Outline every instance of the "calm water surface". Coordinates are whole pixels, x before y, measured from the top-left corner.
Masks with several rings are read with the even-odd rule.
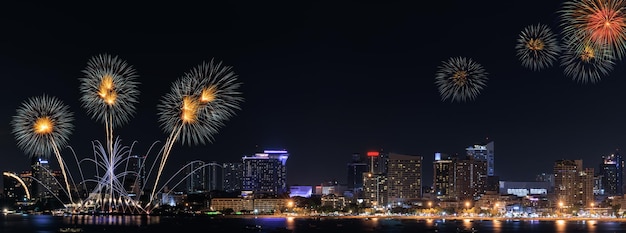
[[[62,216],[40,215],[1,215],[0,220],[0,233],[56,233],[59,228],[76,226],[83,228],[85,232],[130,232],[134,233],[153,232],[172,232],[176,233],[197,232],[263,232],[267,233],[290,232],[296,233],[315,232],[331,233],[366,232],[437,232],[443,233],[447,232],[456,233],[458,229],[464,229],[475,228],[478,233],[487,232],[501,233],[518,232],[592,233],[626,232],[626,223],[602,221],[541,221],[457,220],[437,220],[378,218],[357,218],[351,219],[341,218],[296,218],[284,217],[228,218],[192,217],[137,216]],[[258,225],[260,229],[249,229]]]

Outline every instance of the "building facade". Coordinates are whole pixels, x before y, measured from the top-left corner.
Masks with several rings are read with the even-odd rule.
[[[555,202],[559,208],[583,208],[587,207],[594,202],[593,186],[594,174],[593,168],[583,168],[583,160],[556,160],[554,166],[555,188]]]
[[[223,163],[223,177],[222,190],[226,192],[239,192],[242,190],[242,186],[243,164],[240,162],[231,162],[227,163]]]
[[[393,205],[400,203],[405,203],[422,198],[422,156],[404,155],[390,152],[388,156],[387,169],[388,196],[389,202]]]
[[[368,164],[359,152],[352,155],[351,161],[347,165],[347,186],[348,190],[352,192],[354,196],[358,197],[362,197],[363,185],[363,174],[368,172]]]
[[[435,156],[433,164],[434,168],[433,185],[433,191],[436,198],[442,200],[455,199],[454,191],[455,175],[454,162],[455,164],[455,157],[450,156],[450,155],[437,152]]]
[[[602,161],[599,167],[599,174],[601,177],[601,186],[604,191],[604,194],[611,196],[621,196],[624,194],[623,189],[623,174],[624,170],[623,168],[624,162],[621,156],[617,150],[616,152],[610,155],[606,156],[602,156]]]
[[[189,162],[185,172],[186,178],[186,193],[198,193],[206,191],[206,180],[207,174],[206,176],[205,162],[201,161],[193,161]]]
[[[256,194],[281,195],[288,192],[286,181],[287,176],[286,163],[289,156],[288,152],[285,150],[266,150],[262,153],[257,153],[253,156],[246,156],[242,157],[243,168],[242,183],[242,191],[251,191]]]

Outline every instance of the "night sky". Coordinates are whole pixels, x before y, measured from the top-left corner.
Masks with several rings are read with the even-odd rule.
[[[288,185],[315,185],[328,180],[346,181],[346,165],[353,154],[376,150],[424,157],[424,185],[432,184],[432,163],[435,152],[463,154],[468,146],[493,140],[495,144],[495,173],[505,180],[531,180],[540,172],[551,172],[556,159],[583,159],[584,166],[597,168],[602,156],[624,147],[626,142],[626,81],[624,65],[618,62],[610,74],[594,85],[578,83],[565,76],[558,62],[548,69],[533,71],[522,66],[516,55],[515,45],[522,28],[542,22],[558,33],[558,1],[524,0],[520,1],[430,1],[425,5],[397,3],[301,3],[203,3],[199,5],[180,3],[133,5],[105,1],[99,5],[89,2],[68,5],[3,2],[0,6],[0,75],[2,79],[0,131],[0,170],[20,172],[29,169],[29,158],[16,145],[10,122],[17,109],[27,98],[44,94],[57,97],[66,103],[75,116],[74,130],[68,143],[80,157],[93,156],[91,141],[105,139],[104,125],[90,118],[80,104],[79,79],[90,57],[104,53],[118,56],[134,67],[139,76],[139,105],[132,119],[113,133],[127,143],[135,141],[134,154],[144,154],[153,142],[164,141],[167,136],[159,127],[156,107],[162,95],[168,92],[172,82],[197,65],[213,58],[233,67],[238,76],[244,101],[237,112],[216,135],[213,143],[191,146],[176,143],[166,166],[166,172],[172,173],[189,160],[232,162],[265,149],[286,149],[291,154],[287,163]],[[463,102],[442,101],[434,82],[436,73],[443,60],[461,56],[471,58],[482,65],[488,74],[488,83],[475,100]],[[70,157],[70,151],[66,149],[61,152]]]

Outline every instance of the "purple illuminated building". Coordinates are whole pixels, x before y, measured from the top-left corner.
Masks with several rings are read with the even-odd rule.
[[[243,168],[242,185],[242,191],[251,191],[255,194],[268,195],[279,195],[286,194],[288,191],[286,181],[286,162],[289,156],[288,152],[285,150],[266,150],[262,153],[257,153],[253,156],[246,156],[242,157]]]

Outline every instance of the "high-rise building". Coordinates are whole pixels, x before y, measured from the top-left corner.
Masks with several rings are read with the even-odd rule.
[[[217,162],[213,161],[214,162],[206,163],[206,169],[205,171],[207,176],[206,179],[207,183],[206,184],[206,191],[223,190],[224,173],[222,164],[218,164]]]
[[[385,173],[387,171],[386,167],[387,163],[387,155],[377,151],[369,151],[366,153],[369,164],[368,167],[368,172],[362,174],[363,184],[363,198],[368,201],[370,205],[374,207],[386,206],[388,198],[387,187],[387,183],[388,179]]]
[[[599,167],[600,171],[602,188],[603,188],[606,195],[617,196],[621,196],[624,194],[623,189],[623,171],[624,173],[623,164],[624,162],[618,150],[616,152],[610,155],[606,156],[602,156],[602,161]]]
[[[124,187],[128,193],[130,197],[136,197],[136,201],[143,193],[142,189],[145,183],[146,176],[145,165],[145,156],[135,155],[129,156],[128,165],[128,171],[132,171],[127,174],[123,181],[124,183]]]
[[[242,157],[243,168],[242,185],[242,191],[251,191],[256,194],[261,194],[280,195],[288,192],[286,181],[287,176],[286,169],[286,162],[289,156],[288,152],[285,150],[266,150],[262,153],[257,153],[253,156],[246,156]]]
[[[482,160],[487,161],[487,175],[490,176],[494,176],[495,174],[494,151],[494,142],[492,141],[484,145],[476,145],[466,148],[467,156],[476,160]]]
[[[347,172],[348,170],[347,179],[347,189],[353,193],[353,194],[358,196],[363,190],[363,173],[368,173],[368,165],[362,156],[358,153],[353,153],[351,161],[347,165]]]
[[[187,178],[186,179],[186,193],[200,193],[206,191],[206,178],[207,178],[205,166],[205,162],[201,161],[194,161],[187,164],[189,164],[186,168],[185,174]]]
[[[477,159],[473,157],[467,157],[465,158],[456,158],[454,165],[454,178],[455,182],[454,184],[455,198],[458,200],[463,200],[478,199],[482,194],[486,193],[487,187],[487,160]]]
[[[434,168],[433,185],[433,191],[436,197],[441,200],[450,199],[454,199],[454,195],[455,169],[454,170],[455,157],[450,156],[450,155],[437,152],[435,156],[433,164]]]
[[[368,172],[363,174],[364,185],[363,192],[363,197],[371,206],[376,207],[380,207],[385,206],[388,202],[388,191],[387,193],[388,188],[387,183],[388,179],[386,175],[382,174],[372,173]]]
[[[389,203],[405,203],[422,198],[422,156],[406,155],[394,153],[389,153],[387,160],[387,175],[388,197]]]
[[[594,175],[592,168],[583,168],[583,164],[582,160],[556,160],[554,166],[555,194],[555,203],[561,208],[568,208],[577,207],[575,208],[587,207],[594,201],[593,186]]]
[[[243,164],[240,162],[231,162],[223,164],[223,177],[222,190],[228,192],[240,192],[242,189]]]
[[[31,198],[37,198],[40,200],[53,199],[59,198],[63,201],[69,200],[69,198],[65,192],[60,192],[61,188],[60,184],[64,184],[65,181],[59,171],[55,171],[51,170],[48,160],[40,157],[32,157],[31,170],[32,177],[31,182]]]

